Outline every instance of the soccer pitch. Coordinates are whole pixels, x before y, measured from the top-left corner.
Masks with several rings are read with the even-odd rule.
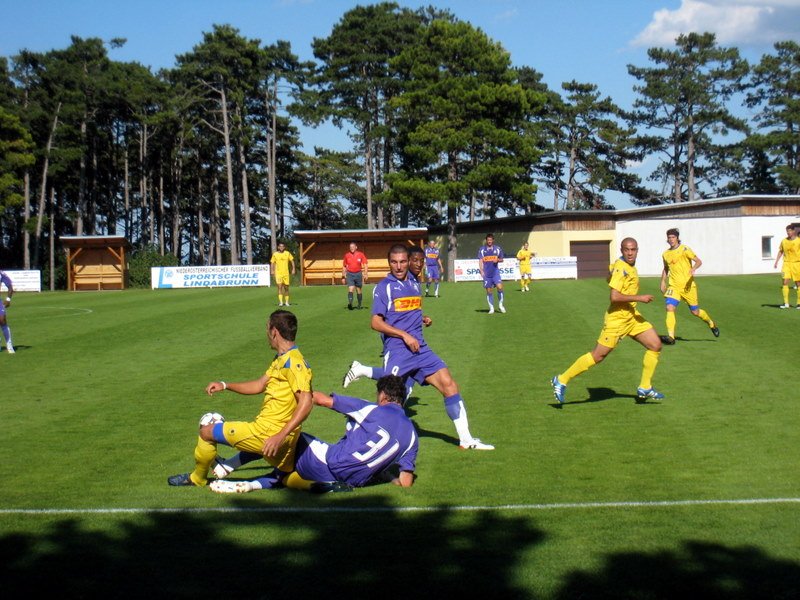
[[[642,404],[634,402],[644,349],[625,339],[606,361],[571,382],[564,407],[554,403],[549,379],[594,345],[609,298],[604,280],[537,281],[528,295],[508,281],[505,314],[489,315],[479,283],[442,284],[442,298],[424,300],[424,311],[435,320],[425,339],[448,364],[465,400],[473,434],[497,447],[491,452],[461,451],[439,394],[433,388],[415,388],[408,410],[421,433],[417,483],[407,490],[388,485],[319,496],[284,490],[227,496],[204,489],[167,487],[166,476],[191,470],[199,416],[213,409],[229,419],[251,419],[262,398],[202,392],[210,380],[242,381],[259,377],[274,356],[265,339],[265,319],[276,306],[276,289],[133,290],[122,292],[17,294],[8,315],[18,353],[1,353],[5,450],[0,507],[1,580],[5,592],[58,593],[66,597],[195,596],[208,593],[271,598],[280,594],[361,597],[442,596],[530,598],[671,598],[693,594],[704,598],[797,597],[800,593],[800,414],[795,403],[800,310],[782,310],[777,276],[699,277],[700,302],[722,329],[719,340],[682,305],[678,311],[677,345],[664,347],[653,383],[667,398]],[[292,309],[299,317],[298,344],[313,369],[315,389],[342,392],[341,379],[353,358],[365,364],[379,364],[380,339],[369,327],[370,310],[347,311],[345,287],[292,288]],[[303,428],[333,442],[343,434],[343,419],[317,407]],[[664,303],[659,299],[639,309],[663,334]],[[361,379],[345,392],[373,400],[374,383]],[[644,278],[640,292],[658,295],[656,278]],[[263,470],[256,462],[235,475],[250,478]]]

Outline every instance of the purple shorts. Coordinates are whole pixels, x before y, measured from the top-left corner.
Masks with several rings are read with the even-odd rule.
[[[426,266],[427,275],[428,279],[433,280],[440,280],[440,275],[438,266]]]
[[[302,433],[298,440],[296,451],[297,455],[295,469],[300,476],[306,480],[324,482],[331,482],[337,480],[328,467],[326,456],[329,445],[325,442],[314,437],[306,433]]]
[[[484,276],[483,280],[483,284],[484,288],[488,289],[489,288],[496,287],[500,284],[502,284],[502,279],[500,274],[501,273],[497,272],[493,275],[488,277]]]
[[[424,384],[427,377],[447,366],[442,359],[431,350],[429,346],[423,345],[417,353],[412,353],[407,347],[399,348],[394,348],[384,354],[384,365],[385,373],[395,375]]]

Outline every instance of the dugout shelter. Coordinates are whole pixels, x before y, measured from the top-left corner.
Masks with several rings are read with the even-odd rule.
[[[355,242],[368,259],[369,283],[374,283],[389,274],[387,254],[390,247],[394,244],[415,245],[423,247],[427,236],[427,228],[398,228],[396,229],[373,229],[312,231],[308,230],[295,231],[294,236],[299,244],[301,279],[302,285],[333,285],[341,282],[343,257],[348,250],[350,242]]]
[[[89,290],[122,290],[128,286],[128,252],[131,246],[126,238],[121,236],[62,236],[60,240],[67,253],[68,291]]]

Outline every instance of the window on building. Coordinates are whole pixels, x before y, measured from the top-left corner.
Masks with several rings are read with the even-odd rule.
[[[773,236],[762,236],[762,258],[768,259],[772,257],[772,242]]]

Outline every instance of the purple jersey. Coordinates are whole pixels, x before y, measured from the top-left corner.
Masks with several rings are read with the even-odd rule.
[[[422,333],[422,297],[419,283],[415,277],[409,272],[404,280],[399,280],[391,273],[375,286],[373,296],[372,315],[382,315],[386,324],[409,333],[419,341],[421,347],[426,345]],[[402,339],[381,334],[385,352],[394,349],[406,349],[405,344]]]
[[[11,280],[5,272],[1,271],[0,272],[0,281],[4,286],[5,284],[6,289],[10,289],[14,286],[13,285]]]
[[[429,268],[434,267],[438,268],[439,262],[439,255],[440,251],[439,248],[432,248],[429,246],[425,248],[425,258],[426,256],[425,265]]]
[[[496,275],[499,275],[499,263],[503,261],[504,257],[504,253],[498,245],[489,246],[485,245],[479,249],[477,258],[482,265],[484,279],[490,280],[495,278]]]
[[[380,405],[357,398],[333,394],[333,410],[348,416],[346,435],[332,446],[305,434],[303,436],[308,445],[297,458],[296,469],[302,478],[318,481],[341,481],[357,487],[365,485],[375,476],[396,463],[401,470],[413,472],[418,451],[418,437],[414,426],[400,405],[392,403]]]

